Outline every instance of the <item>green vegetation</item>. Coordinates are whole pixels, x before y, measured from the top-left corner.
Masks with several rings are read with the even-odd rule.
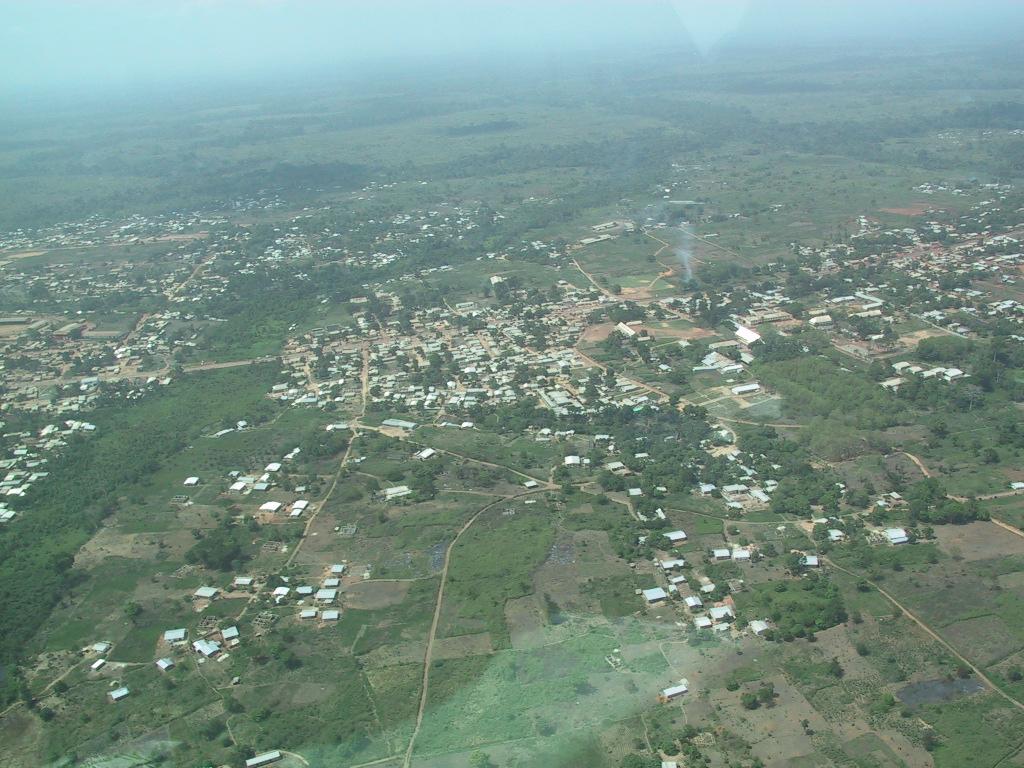
[[[776,635],[779,639],[790,640],[796,637],[804,637],[846,621],[847,616],[839,589],[826,578],[815,574],[809,574],[796,583],[785,581],[767,582],[756,585],[736,598],[742,614],[750,619],[769,618],[779,627]]]
[[[189,441],[219,426],[225,418],[262,420],[271,408],[262,397],[272,379],[274,367],[265,365],[239,370],[218,371],[182,378],[154,396],[129,407],[111,405],[96,412],[92,418],[97,426],[97,437],[76,442],[59,461],[50,477],[32,494],[32,513],[20,525],[6,529],[0,537],[0,605],[6,630],[0,640],[0,657],[7,666],[18,661],[28,648],[28,641],[74,580],[73,563],[74,554],[133,487],[146,482],[159,463],[185,447]],[[16,694],[17,674],[7,674],[4,685],[8,700]]]
[[[553,541],[554,532],[545,509],[540,504],[532,508],[518,505],[510,509],[511,515],[504,515],[500,504],[496,510],[486,513],[489,517],[464,533],[454,548],[446,589],[451,613],[444,634],[450,636],[482,631],[489,632],[495,648],[507,647],[509,640],[504,614],[504,607],[507,600],[533,593],[532,573],[544,558]]]
[[[974,664],[1007,695],[1024,702],[1024,545],[990,517],[1021,526],[1020,496],[1008,495],[1024,460],[1024,363],[1017,315],[992,308],[1021,296],[1012,276],[1023,211],[1020,64],[995,48],[961,47],[953,54],[850,57],[830,49],[708,57],[683,79],[641,57],[580,57],[557,76],[492,77],[483,71],[441,82],[395,74],[368,89],[308,85],[283,95],[269,85],[233,105],[216,96],[170,110],[15,117],[0,134],[0,224],[45,252],[0,263],[0,305],[42,324],[3,334],[3,446],[32,488],[0,531],[0,661],[5,759],[15,766],[109,763],[239,766],[257,750],[286,749],[311,766],[415,763],[457,768],[657,768],[663,757],[687,766],[893,766],[906,763],[1000,768],[1021,762],[1019,707],[975,684]],[[232,625],[240,638],[211,660],[162,640],[168,627],[216,640]],[[305,613],[336,563],[346,563],[332,618]],[[774,303],[794,320],[751,321],[764,340],[736,347],[736,323]],[[962,377],[905,373],[898,391],[880,386],[902,362],[963,368]],[[733,600],[737,617],[697,631],[694,620]],[[590,244],[598,222],[628,220],[639,226]],[[231,480],[266,474],[269,488],[227,490]],[[712,347],[739,367],[715,370],[702,364]],[[891,547],[878,529],[906,527],[907,544]],[[685,677],[690,692],[665,703],[657,695]],[[43,429],[52,425],[68,443],[46,453]],[[658,585],[670,594],[651,606],[636,591]],[[94,422],[96,430],[64,435],[69,418]],[[857,316],[875,291],[883,317]],[[821,307],[834,315],[831,329],[807,322]],[[765,391],[737,396],[730,388],[756,379]],[[209,602],[191,597],[201,584],[222,590]],[[405,432],[382,425],[396,416],[418,424]],[[661,534],[681,527],[689,538],[673,546]],[[895,605],[896,600],[943,640],[938,642]],[[132,693],[116,705],[107,694],[123,683]],[[750,548],[749,562],[711,552]],[[391,499],[380,491],[400,484],[412,493]],[[960,262],[947,272],[932,251]]]

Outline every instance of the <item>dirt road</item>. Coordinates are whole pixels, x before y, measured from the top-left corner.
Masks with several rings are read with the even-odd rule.
[[[414,729],[409,742],[403,762],[403,768],[410,768],[415,742],[421,729],[428,698],[433,647],[442,610],[445,588],[453,550],[461,537],[484,513],[498,505],[540,492],[547,489],[537,489],[492,502],[478,510],[461,528],[446,548],[433,616],[424,657],[424,664],[419,704]]]
[[[828,558],[823,556],[824,561],[831,567],[856,579],[863,579],[875,589],[929,636],[941,645],[959,661],[973,672],[976,677],[982,681],[992,690],[1018,709],[1024,711],[1024,704],[998,687],[976,666],[960,653],[947,641],[888,592],[873,581],[838,565]]]

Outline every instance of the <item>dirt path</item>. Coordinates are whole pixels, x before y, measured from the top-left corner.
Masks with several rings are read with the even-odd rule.
[[[638,380],[627,377],[620,373],[618,377],[636,386],[667,400],[669,396],[663,391],[653,386]],[[603,365],[579,349],[579,339],[574,350],[584,361],[604,372],[608,369]],[[681,397],[679,403],[682,405],[690,403]]]
[[[990,518],[990,522],[1017,536],[1024,538],[1024,531],[1017,527],[996,518]]]
[[[261,362],[268,362],[274,360],[273,356],[260,357],[233,361],[201,363],[182,367],[183,372],[188,373],[211,370],[215,370],[239,367]]]
[[[985,675],[983,671],[958,652],[955,648],[928,625],[878,584],[847,569],[839,566],[827,557],[823,557],[824,562],[837,570],[857,579],[863,579],[889,601],[929,636],[941,645],[970,670],[993,691],[1017,708],[1024,711],[1024,704],[997,686]]]
[[[204,260],[200,261],[188,276],[180,283],[172,288],[167,294],[167,299],[173,299],[180,295],[181,291],[185,288],[216,258],[212,256]]]
[[[320,512],[326,507],[337,486],[350,457],[353,446],[359,435],[358,431],[353,430],[353,435],[349,442],[330,487],[323,500],[317,508],[308,518],[302,534],[285,563],[285,568],[291,565],[301,549],[302,545],[308,538],[311,528]]]
[[[430,671],[433,647],[443,605],[444,593],[453,550],[461,537],[484,513],[496,506],[547,489],[538,489],[507,498],[503,498],[490,503],[478,510],[460,529],[446,549],[435,606],[424,657],[424,665],[419,704],[414,729],[409,742],[403,762],[403,768],[410,768],[415,742],[421,729],[429,693]]]
[[[660,261],[656,262],[665,269],[647,285],[645,290],[650,293],[659,281],[672,277],[675,273],[675,268],[674,268]]]
[[[599,284],[590,273],[585,270],[575,258],[573,258],[572,262],[583,276],[587,278],[595,288],[605,295],[614,298],[613,294]]]
[[[684,229],[680,227],[681,230],[690,236],[704,244],[743,261],[746,262],[748,259],[737,252],[713,242],[706,238],[698,235],[691,230]],[[694,260],[699,262],[701,260],[695,259]]]
[[[966,336],[950,329],[937,324],[919,314],[912,314],[913,317],[946,334],[963,338],[967,338]]]
[[[362,403],[361,406],[360,418],[365,417],[368,405],[369,387],[369,348],[364,346],[362,352],[361,390]]]
[[[353,433],[333,479],[332,483],[323,500],[307,520],[302,534],[284,565],[286,568],[292,564],[308,537],[312,526],[319,513],[326,507],[338,484],[351,455],[353,447],[359,435],[358,426],[358,418],[350,425]],[[369,355],[367,347],[363,349],[363,365],[361,374],[362,382],[363,399],[360,418],[365,416],[367,405]]]
[[[934,476],[920,458],[906,451],[901,451],[900,453],[910,459],[918,468],[926,478],[931,478]]]
[[[920,458],[906,451],[898,452],[910,459],[918,468],[926,478],[931,478],[936,477],[936,474],[929,470]],[[1009,497],[1021,495],[1019,491],[1013,490],[1005,491],[979,495],[973,497],[975,500],[982,501]],[[949,498],[962,503],[969,501],[970,497],[958,495],[947,494]],[[997,524],[1020,535],[1024,536],[1020,530],[1009,525],[993,519]]]
[[[715,420],[733,423],[789,429],[801,429],[806,426],[801,424],[762,422],[726,417],[711,415]]]

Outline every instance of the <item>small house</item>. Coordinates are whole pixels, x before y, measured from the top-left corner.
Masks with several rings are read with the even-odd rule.
[[[888,528],[883,532],[890,544],[895,545],[904,544],[909,542],[909,537],[905,529],[901,528]]]
[[[130,691],[127,687],[123,686],[109,692],[108,694],[112,701],[116,702],[122,700],[128,696]]]
[[[221,651],[220,642],[202,638],[193,642],[192,647],[198,653],[207,658],[212,657]]]
[[[760,636],[770,629],[770,626],[767,621],[761,620],[754,620],[750,622],[749,627],[755,635]]]
[[[178,628],[165,631],[162,637],[166,643],[173,644],[184,642],[187,635],[187,630],[184,628]]]
[[[670,701],[688,692],[688,687],[686,683],[681,681],[679,684],[663,689],[661,694],[663,699],[666,701]]]
[[[261,768],[264,766],[269,765],[282,759],[282,753],[278,750],[275,750],[257,755],[245,761],[245,768]]]
[[[646,589],[641,592],[648,604],[653,604],[664,600],[667,598],[667,594],[663,588],[659,587]]]
[[[663,534],[664,537],[669,539],[670,543],[674,546],[680,545],[687,540],[687,536],[685,532],[681,530],[677,530],[669,532]]]
[[[715,622],[725,621],[734,617],[733,609],[727,605],[716,606],[709,609],[708,613],[711,619]]]

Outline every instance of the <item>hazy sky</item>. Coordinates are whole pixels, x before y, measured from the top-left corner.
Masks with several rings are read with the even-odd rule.
[[[344,70],[354,63],[402,57],[432,57],[492,54],[496,58],[600,48],[612,45],[695,45],[705,53],[722,44],[815,42],[844,37],[952,40],[983,35],[1014,36],[1024,31],[1024,2],[971,0],[629,0],[0,0],[0,89],[30,91],[66,86],[85,91],[112,86],[158,84],[182,79],[209,81],[303,70]]]

